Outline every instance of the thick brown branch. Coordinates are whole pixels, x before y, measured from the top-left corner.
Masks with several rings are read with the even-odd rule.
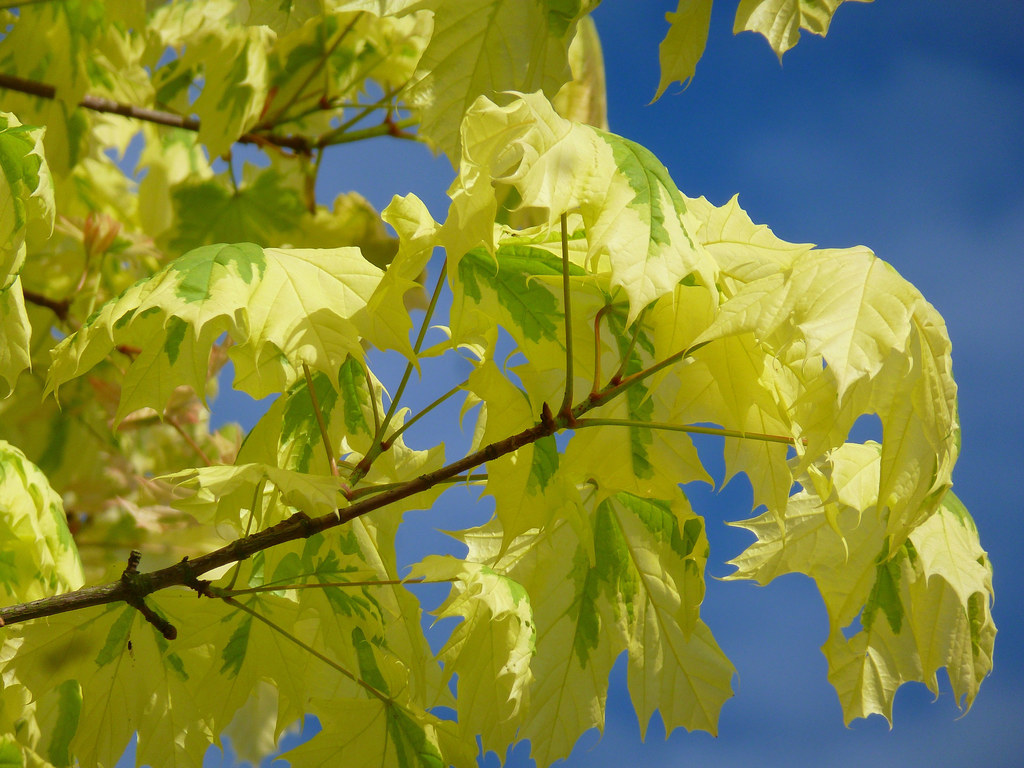
[[[556,422],[546,421],[481,449],[436,471],[422,475],[395,488],[364,499],[342,509],[312,519],[300,512],[271,527],[240,539],[215,551],[154,572],[143,574],[130,585],[123,580],[0,609],[0,626],[119,601],[135,603],[147,594],[173,586],[188,586],[198,589],[200,585],[197,577],[213,569],[248,558],[258,552],[283,543],[308,537],[429,489],[438,484],[553,433],[558,430]]]
[[[200,125],[199,121],[193,118],[118,102],[98,96],[85,95],[77,105],[92,111],[119,115],[160,125],[198,132]],[[239,143],[262,145],[269,144],[290,149],[299,153],[307,153],[311,151],[312,145],[307,137],[294,135],[282,136],[267,132],[245,133],[234,141]],[[0,73],[0,87],[43,98],[56,99],[56,88],[51,85]]]

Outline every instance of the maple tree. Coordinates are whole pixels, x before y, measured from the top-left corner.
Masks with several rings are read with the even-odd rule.
[[[937,691],[936,670],[945,666],[957,701],[969,707],[992,664],[991,568],[970,515],[949,488],[960,442],[949,340],[942,318],[917,290],[866,248],[824,249],[782,241],[738,206],[685,197],[649,150],[606,129],[601,54],[588,0],[173,0],[66,0],[6,9],[0,51],[0,388],[0,569],[3,631],[0,755],[6,765],[111,765],[137,732],[139,763],[194,766],[225,733],[258,750],[308,712],[325,728],[285,757],[297,765],[465,765],[526,738],[539,765],[566,756],[584,730],[602,726],[609,671],[621,653],[642,732],[657,710],[667,728],[714,730],[736,672],[699,615],[710,542],[679,484],[710,479],[689,435],[722,436],[728,475],[747,475],[761,514],[740,524],[755,534],[731,577],[764,582],[797,571],[815,580],[829,614],[825,656],[846,720],[890,712],[897,687],[916,680]],[[334,145],[381,136],[419,140],[449,157],[458,170],[446,219],[437,223],[416,196],[396,196],[380,215],[354,192],[323,206],[314,193],[322,158]],[[453,484],[474,486],[493,498],[496,513],[488,524],[455,533],[465,556],[431,555],[402,572],[393,545],[405,510],[428,509]],[[823,35],[842,0],[740,0],[735,29],[762,32],[780,58],[805,29]],[[663,73],[655,93],[693,76],[707,37],[711,0],[681,0],[659,49]],[[404,436],[427,412],[458,399],[473,441],[468,454],[450,461],[441,445],[415,450]],[[210,426],[207,404],[229,359],[235,389],[274,400],[253,430]],[[447,355],[468,362],[471,373],[415,414],[402,401],[422,364]],[[435,615],[456,625],[436,655],[426,643],[415,586],[421,582],[451,584]],[[398,382],[377,379],[371,349],[396,352],[408,361]],[[882,441],[850,442],[850,430],[864,413],[880,418]],[[259,147],[268,163],[237,169],[230,155],[238,143]],[[136,174],[116,159],[142,137]]]

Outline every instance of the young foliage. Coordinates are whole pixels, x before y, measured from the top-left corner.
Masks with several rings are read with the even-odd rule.
[[[666,727],[715,732],[736,672],[701,615],[711,541],[680,484],[712,481],[690,435],[722,437],[727,478],[744,472],[753,487],[755,541],[732,561],[735,578],[763,582],[800,571],[816,581],[830,621],[824,652],[846,721],[876,713],[890,718],[896,688],[915,680],[937,691],[937,669],[945,667],[958,703],[969,708],[993,662],[992,571],[971,516],[950,489],[960,443],[950,344],[943,320],[914,287],[866,248],[824,249],[782,241],[738,206],[683,196],[666,167],[647,149],[607,130],[600,45],[587,2],[490,0],[168,1],[29,3],[6,17],[0,51],[0,273],[0,575],[1,623],[0,760],[12,765],[109,766],[137,733],[139,761],[155,766],[200,766],[205,749],[230,734],[243,749],[272,749],[285,728],[310,713],[324,730],[288,755],[295,765],[462,766],[527,739],[540,766],[567,756],[585,730],[604,727],[610,670],[621,655],[642,734],[657,711]],[[427,142],[457,169],[444,222],[413,195],[396,196],[380,216],[355,192],[324,206],[317,199],[318,170],[331,145],[376,137]],[[473,486],[495,499],[490,522],[453,533],[454,550],[403,563],[394,546],[406,510],[431,510],[454,484]],[[735,28],[762,32],[780,57],[805,29],[824,35],[840,2],[739,1]],[[663,69],[656,93],[693,77],[708,36],[711,2],[680,0],[659,51]],[[235,389],[273,399],[253,429],[210,428],[207,405],[229,360]],[[415,449],[404,433],[450,400],[473,435],[468,453],[450,460],[439,440]],[[437,357],[469,372],[416,412],[406,406],[413,375],[435,376]],[[415,585],[440,584],[449,593],[432,614],[451,632],[428,645]],[[878,416],[882,442],[850,443],[851,430],[862,415]],[[269,163],[237,169],[230,154],[237,144],[259,146]],[[407,368],[396,380],[373,372],[382,351],[398,352]],[[138,140],[140,180],[111,156]]]

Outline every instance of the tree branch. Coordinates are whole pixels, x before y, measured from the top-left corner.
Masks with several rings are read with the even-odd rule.
[[[614,381],[598,393],[592,393],[567,413],[554,416],[545,402],[539,423],[507,438],[489,444],[455,462],[316,518],[298,512],[271,527],[239,539],[219,549],[191,560],[186,557],[175,565],[125,580],[91,587],[0,609],[0,626],[119,601],[134,605],[148,594],[174,586],[187,586],[202,594],[210,595],[209,583],[197,578],[214,569],[244,560],[258,552],[295,540],[306,538],[425,491],[484,464],[575,424],[580,417],[624,392],[633,384],[682,359],[709,342],[704,342],[676,353],[657,363],[620,381]]]
[[[199,132],[200,124],[198,119],[132,105],[86,94],[77,106],[96,112],[119,115],[159,125],[178,128],[194,132]],[[244,133],[234,140],[238,143],[261,145],[269,144],[280,147],[290,149],[298,153],[309,153],[314,145],[307,137],[294,135],[282,136],[267,132]],[[0,73],[0,88],[11,90],[46,99],[56,99],[56,88],[51,85]]]
[[[191,560],[187,558],[172,566],[141,575],[130,584],[124,580],[91,587],[0,609],[0,626],[115,602],[136,602],[147,594],[174,586],[188,586],[202,593],[206,592],[205,584],[197,578],[210,570],[242,560],[271,547],[310,536],[345,523],[368,513],[427,490],[440,483],[554,433],[558,428],[555,422],[548,419],[502,440],[488,445],[436,471],[419,476],[393,489],[371,496],[339,510],[314,518],[300,512],[271,527],[237,540],[217,550]]]
[[[23,289],[22,293],[25,301],[51,310],[61,322],[67,322],[71,302],[69,299],[56,300],[33,291]]]

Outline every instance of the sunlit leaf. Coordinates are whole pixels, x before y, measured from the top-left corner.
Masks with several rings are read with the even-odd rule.
[[[799,41],[801,28],[823,37],[827,34],[833,16],[838,8],[846,0],[740,0],[734,24],[734,33],[753,31],[763,34],[779,58]],[[853,0],[857,2],[872,2],[872,0]]]
[[[566,52],[577,22],[590,8],[590,0],[541,0],[525,3],[514,0],[463,0],[456,2],[433,0],[425,5],[434,11],[434,27],[430,42],[420,60],[409,98],[421,111],[420,133],[455,162],[460,147],[459,127],[462,117],[480,95],[491,97],[503,91],[542,91],[552,97],[570,77]]]
[[[659,47],[661,78],[654,99],[659,99],[670,84],[676,82],[687,84],[694,76],[697,63],[703,54],[707,40],[711,14],[712,0],[679,0],[678,10],[665,14],[671,27]]]
[[[5,604],[29,601],[80,587],[83,582],[82,566],[75,543],[70,534],[62,500],[51,488],[45,475],[16,448],[0,440],[0,579],[3,589],[0,593],[0,600]]]
[[[536,632],[529,597],[520,585],[485,566],[466,562],[452,557],[430,556],[414,566],[410,576],[434,580],[450,580],[454,582],[449,597],[434,613],[438,619],[457,617],[462,619],[437,655],[445,666],[445,676],[459,675],[457,710],[460,732],[470,741],[480,734],[484,751],[500,751],[515,738],[532,678],[530,667],[536,644]],[[481,680],[494,681],[488,685],[479,685]]]
[[[837,690],[846,721],[878,713],[891,720],[894,693],[903,682],[920,681],[938,694],[936,669],[946,667],[958,702],[969,708],[990,668],[995,629],[989,610],[992,596],[991,567],[978,542],[975,526],[960,501],[949,492],[934,514],[910,532],[908,540],[891,552],[886,527],[886,511],[877,501],[880,454],[878,444],[846,444],[832,457],[832,484],[838,497],[823,499],[808,485],[791,500],[782,518],[769,514],[740,524],[754,532],[758,540],[732,562],[739,570],[730,578],[752,578],[763,584],[789,571],[805,573],[817,583],[829,615],[830,633],[823,650],[829,663],[829,678]]]
[[[205,384],[210,346],[225,331],[236,343],[229,354],[236,367],[235,386],[258,398],[284,389],[300,375],[302,363],[336,378],[338,372],[334,360],[363,355],[352,319],[366,303],[380,279],[381,271],[363,259],[357,249],[311,250],[264,249],[251,244],[209,246],[192,251],[104,306],[78,331],[56,347],[47,385],[54,391],[63,383],[88,371],[117,347],[138,349],[125,374],[118,419],[143,406],[162,410],[174,387],[185,384],[202,396]]]
[[[453,260],[480,244],[493,254],[495,246],[496,191],[515,187],[521,200],[528,200],[548,227],[557,227],[562,213],[580,211],[588,245],[586,260],[589,270],[610,272],[612,287],[621,287],[630,300],[629,323],[649,303],[672,290],[687,275],[695,274],[713,292],[716,267],[694,237],[697,221],[688,215],[686,202],[661,163],[647,150],[629,140],[560,118],[541,93],[516,96],[503,108],[483,98],[474,103],[463,124],[463,152],[459,175],[450,191],[452,202],[442,238]]]

